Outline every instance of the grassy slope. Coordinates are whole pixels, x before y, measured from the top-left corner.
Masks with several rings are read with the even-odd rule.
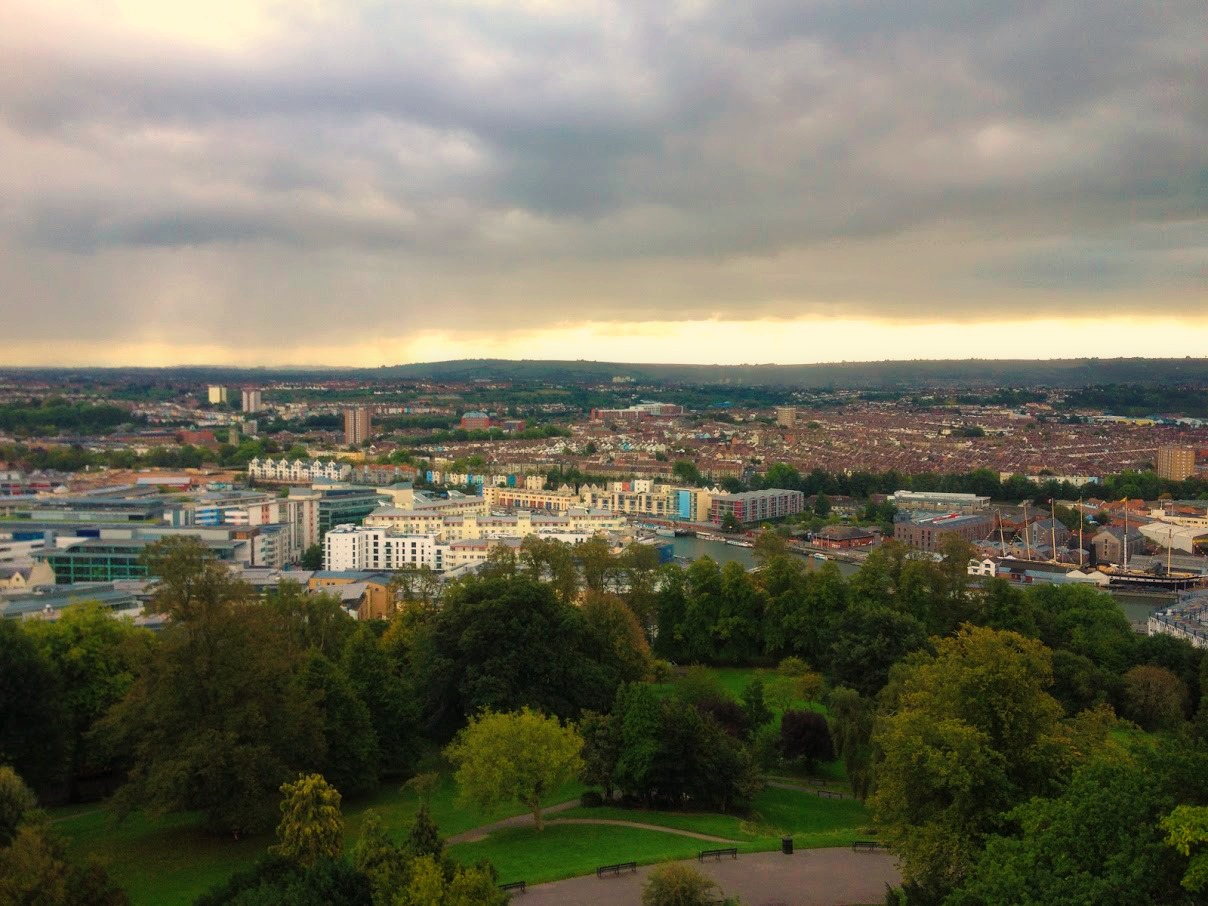
[[[114,824],[105,812],[71,807],[51,812],[58,821],[54,827],[69,839],[72,852],[78,859],[90,855],[106,866],[131,897],[132,904],[191,904],[199,894],[251,864],[275,841],[270,833],[235,841],[228,837],[209,834],[200,827],[196,816],[171,816],[153,821],[137,813],[121,824]],[[401,791],[392,784],[373,796],[344,805],[348,846],[355,842],[367,810],[376,809],[394,838],[404,837],[418,808],[418,799],[411,790]],[[442,834],[450,835],[522,812],[518,807],[505,807],[488,812],[458,806],[453,781],[447,775],[432,796],[431,809]],[[577,798],[583,787],[576,782],[557,790],[546,799],[548,805]]]

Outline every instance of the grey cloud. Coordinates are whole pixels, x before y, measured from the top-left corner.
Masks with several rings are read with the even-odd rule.
[[[1038,291],[1090,310],[1097,294],[1152,291],[1152,305],[1183,305],[1208,254],[1208,17],[1200,0],[1014,2],[774,0],[675,7],[634,1],[590,13],[573,6],[551,14],[430,4],[374,4],[320,29],[293,20],[272,40],[245,53],[162,46],[128,35],[0,45],[0,92],[0,155],[22,163],[0,174],[0,280],[29,295],[31,260],[44,256],[87,275],[70,298],[39,290],[39,319],[92,296],[98,330],[113,329],[176,279],[209,281],[213,296],[257,326],[279,322],[277,282],[288,285],[299,311],[280,330],[311,331],[344,296],[355,296],[364,326],[439,311],[484,322],[541,324],[553,318],[778,314],[785,308],[907,315],[927,298],[930,313],[962,312],[987,294]],[[1136,251],[1162,229],[1178,227],[1179,258]]]

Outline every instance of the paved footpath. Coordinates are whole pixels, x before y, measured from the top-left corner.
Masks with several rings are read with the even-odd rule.
[[[900,875],[891,855],[875,852],[854,852],[848,848],[800,850],[789,857],[778,852],[739,855],[738,859],[699,864],[695,861],[684,862],[715,879],[726,896],[739,896],[745,906],[845,906],[883,903],[886,884],[900,884]],[[636,872],[615,877],[597,878],[594,874],[530,887],[527,893],[514,896],[512,902],[518,906],[640,906],[642,885],[653,866],[642,866]]]
[[[564,824],[607,825],[633,828],[687,837],[709,842],[735,844],[741,841],[670,827],[616,819],[578,818],[552,818],[545,817],[580,806],[579,800],[573,800],[544,808],[545,826]],[[531,814],[522,814],[466,831],[448,838],[445,843],[452,844],[476,842],[485,839],[490,833],[503,828],[536,826]]]

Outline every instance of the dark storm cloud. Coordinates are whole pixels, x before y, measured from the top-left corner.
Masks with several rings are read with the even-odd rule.
[[[39,302],[30,318],[33,332],[60,329],[67,311],[82,330],[113,331],[183,282],[255,325],[313,331],[344,298],[355,297],[362,328],[441,311],[499,326],[571,319],[722,317],[851,310],[894,317],[963,315],[987,294],[1037,291],[1068,296],[1067,310],[1097,311],[1101,294],[1146,292],[1151,306],[1184,307],[1208,252],[1208,9],[1201,0],[1021,2],[756,0],[746,3],[513,5],[348,3],[334,17],[279,19],[247,46],[222,47],[29,14],[28,25],[0,41],[0,280],[14,288],[5,305]],[[1181,236],[1177,255],[1137,250],[1168,226]],[[77,272],[72,284],[39,278],[64,267]],[[281,291],[288,290],[293,316],[281,326]]]

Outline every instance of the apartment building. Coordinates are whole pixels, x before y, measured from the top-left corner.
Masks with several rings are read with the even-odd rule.
[[[248,462],[248,477],[259,481],[304,484],[322,480],[331,481],[348,481],[352,476],[353,468],[350,464],[333,460],[326,461],[298,459],[291,461],[283,457],[279,460],[254,458]]]
[[[1196,449],[1192,447],[1168,445],[1158,447],[1156,466],[1157,475],[1161,478],[1174,481],[1182,481],[1196,474]]]
[[[263,406],[261,392],[259,389],[245,389],[242,391],[241,408],[243,413],[248,414],[254,414],[262,410]]]
[[[717,494],[711,498],[709,521],[719,524],[731,513],[740,523],[747,524],[797,514],[804,510],[804,494],[799,491],[780,489],[769,489],[731,494]]]
[[[894,539],[914,548],[929,552],[938,552],[946,536],[954,534],[971,543],[983,540],[991,534],[994,528],[994,518],[985,514],[970,514],[949,513],[915,518],[899,518],[894,525]]]
[[[370,409],[364,407],[348,408],[343,411],[344,421],[345,444],[352,446],[358,446],[369,440],[372,434],[372,414]]]
[[[491,486],[483,488],[483,498],[489,508],[503,508],[554,511],[564,511],[578,505],[582,502],[578,493],[567,484],[555,490]]]
[[[964,493],[922,492],[899,490],[893,494],[893,502],[898,511],[909,512],[920,511],[942,513],[975,513],[985,510],[989,505],[990,497]]]
[[[509,515],[459,515],[431,511],[382,508],[364,518],[365,527],[390,529],[398,533],[415,534],[430,534],[444,541],[478,540],[492,538],[523,538],[529,535],[567,536],[561,539],[574,543],[598,533],[621,531],[625,526],[625,517],[602,510],[573,509],[560,513],[522,511]]]

